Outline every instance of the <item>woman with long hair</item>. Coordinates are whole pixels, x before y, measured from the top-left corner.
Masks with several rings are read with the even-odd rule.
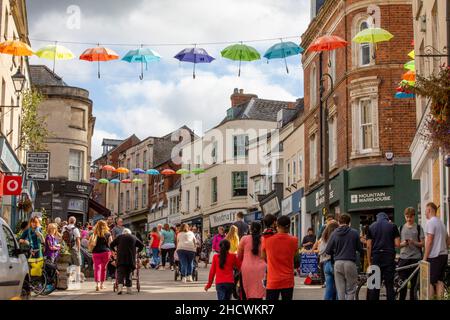
[[[323,267],[325,276],[325,287],[324,300],[337,300],[337,293],[335,283],[333,262],[332,264],[331,256],[326,254],[325,251],[328,242],[330,238],[332,233],[338,228],[338,223],[334,221],[328,224],[323,233],[318,246],[320,263],[323,263]]]
[[[189,226],[187,224],[183,223],[177,236],[177,252],[180,262],[182,282],[192,282],[193,262],[195,257],[196,249],[196,241],[195,234],[189,230]]]
[[[230,228],[228,233],[225,238],[227,240],[230,242],[230,253],[236,254],[238,250],[239,245],[239,241],[238,228],[234,225],[233,224]]]
[[[266,290],[263,285],[263,281],[265,277],[266,263],[261,257],[262,230],[262,226],[260,222],[255,221],[251,223],[250,230],[250,235],[247,235],[241,238],[238,251],[238,259],[242,262],[241,271],[243,288],[246,296],[248,300],[264,299]]]
[[[231,298],[234,286],[234,270],[240,268],[240,262],[237,258],[236,254],[233,254],[229,252],[231,244],[228,240],[225,239],[220,242],[220,249],[219,254],[214,255],[211,268],[210,270],[208,282],[205,286],[205,292],[211,287],[215,277],[216,288],[218,300],[231,300]]]
[[[45,240],[45,247],[44,256],[49,259],[52,263],[54,263],[59,254],[60,246],[57,239],[58,237],[58,227],[56,223],[50,223],[47,227],[47,234]]]
[[[96,224],[94,228],[93,233],[89,240],[89,249],[92,250],[92,255],[94,267],[94,279],[96,283],[96,292],[104,288],[104,282],[106,278],[107,265],[110,259],[111,255],[110,244],[112,240],[109,229],[107,223],[103,220],[99,220]]]
[[[20,238],[19,242],[26,244],[30,246],[30,258],[42,258],[43,256],[42,249],[42,245],[45,241],[42,232],[41,224],[39,218],[36,216],[32,216],[29,221],[28,227],[22,234]]]

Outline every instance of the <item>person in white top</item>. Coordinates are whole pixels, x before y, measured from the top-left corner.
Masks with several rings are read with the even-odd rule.
[[[443,282],[446,268],[448,261],[448,249],[447,249],[449,240],[445,225],[436,215],[437,211],[437,207],[432,201],[426,205],[426,215],[427,221],[425,229],[426,238],[425,247],[425,251],[423,260],[430,262],[430,298],[436,297],[438,299],[442,299],[444,295],[444,284]]]
[[[180,265],[180,269],[183,282],[192,282],[193,264],[196,252],[196,239],[195,234],[191,231],[189,231],[189,226],[186,224],[181,224],[180,231],[177,236],[177,252],[179,259]]]

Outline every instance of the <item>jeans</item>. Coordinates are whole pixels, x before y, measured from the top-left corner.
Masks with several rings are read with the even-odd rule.
[[[395,300],[394,280],[395,274],[395,255],[386,253],[380,254],[372,253],[372,265],[380,267],[381,277],[381,282],[383,282],[386,289],[386,299],[391,301]],[[368,300],[373,300],[378,301],[380,296],[380,289],[369,289],[367,296]]]
[[[152,248],[152,255],[154,262],[156,266],[159,266],[160,263],[159,248]]]
[[[166,263],[167,257],[168,254],[168,261],[171,267],[174,265],[174,256],[175,248],[170,248],[172,249],[161,249],[162,263],[162,265],[164,268]]]
[[[337,300],[337,293],[335,284],[334,273],[334,269],[331,260],[327,260],[329,261],[325,261],[323,265],[324,267],[325,281],[326,287],[325,289],[324,300]]]
[[[339,260],[335,261],[334,268],[334,275],[336,288],[338,295],[338,300],[355,300],[355,295],[357,287],[357,283],[358,275],[356,263],[354,261],[346,260]]]
[[[411,278],[410,283],[411,287],[410,288],[410,300],[415,300],[416,298],[415,290],[418,277],[418,273],[417,273]],[[399,276],[402,281],[406,280],[412,273],[416,268],[417,267],[413,267],[408,269],[402,270],[398,272]],[[398,267],[402,267],[414,264],[420,261],[419,259],[400,259],[398,265]],[[407,285],[400,291],[399,300],[405,300],[407,293],[408,287]]]
[[[231,300],[231,298],[234,286],[234,283],[218,283],[220,284],[216,284],[216,289],[218,300]]]
[[[178,250],[177,253],[179,258],[181,275],[183,277],[191,276],[193,271],[193,262],[195,257],[195,253],[194,251],[182,250]]]
[[[124,283],[125,280],[125,286],[128,287],[132,287],[132,277],[131,279],[132,273],[132,266],[120,265],[117,268],[117,277],[118,283],[119,285]]]
[[[266,289],[266,300],[270,300],[274,301],[275,300],[279,300],[279,296],[281,295],[281,299],[284,301],[289,301],[293,299],[293,288],[285,288],[281,289]]]
[[[94,276],[95,282],[104,282],[106,279],[106,267],[109,261],[111,253],[110,251],[105,251],[107,252],[97,253],[93,253],[92,255],[94,267]]]

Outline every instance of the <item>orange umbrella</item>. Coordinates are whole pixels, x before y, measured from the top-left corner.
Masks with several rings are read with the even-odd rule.
[[[318,38],[308,47],[307,51],[329,51],[344,47],[348,45],[348,42],[341,38],[341,37],[333,35],[326,35]]]
[[[30,46],[27,44],[21,41],[17,40],[11,40],[0,43],[0,53],[13,55],[16,56],[32,56],[33,52]]]
[[[116,169],[115,172],[123,174],[129,173],[129,170],[128,169],[123,167],[120,167]]]
[[[114,171],[116,170],[114,166],[109,165],[106,165],[102,166],[101,170],[110,171]]]
[[[119,55],[115,52],[112,50],[108,48],[97,46],[98,47],[86,49],[81,55],[78,59],[93,62],[97,61],[98,63],[98,78],[100,78],[100,61],[107,61],[119,59]]]
[[[404,74],[403,75],[402,79],[408,81],[415,81],[416,77],[416,73],[413,71],[409,71]]]
[[[171,169],[163,169],[165,170],[161,171],[161,174],[166,175],[173,175],[177,173],[173,170]]]

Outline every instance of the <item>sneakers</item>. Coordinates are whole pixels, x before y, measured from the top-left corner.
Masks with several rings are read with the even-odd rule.
[[[182,282],[185,283],[187,282],[187,277],[182,277]]]
[[[161,266],[157,269],[161,271],[165,270],[165,267],[164,266]]]
[[[124,284],[119,284],[118,287],[118,295],[122,295],[123,285]]]
[[[170,268],[171,271],[174,271],[174,267],[172,265]]]
[[[193,280],[192,276],[188,276],[187,278],[187,282],[193,282]]]

